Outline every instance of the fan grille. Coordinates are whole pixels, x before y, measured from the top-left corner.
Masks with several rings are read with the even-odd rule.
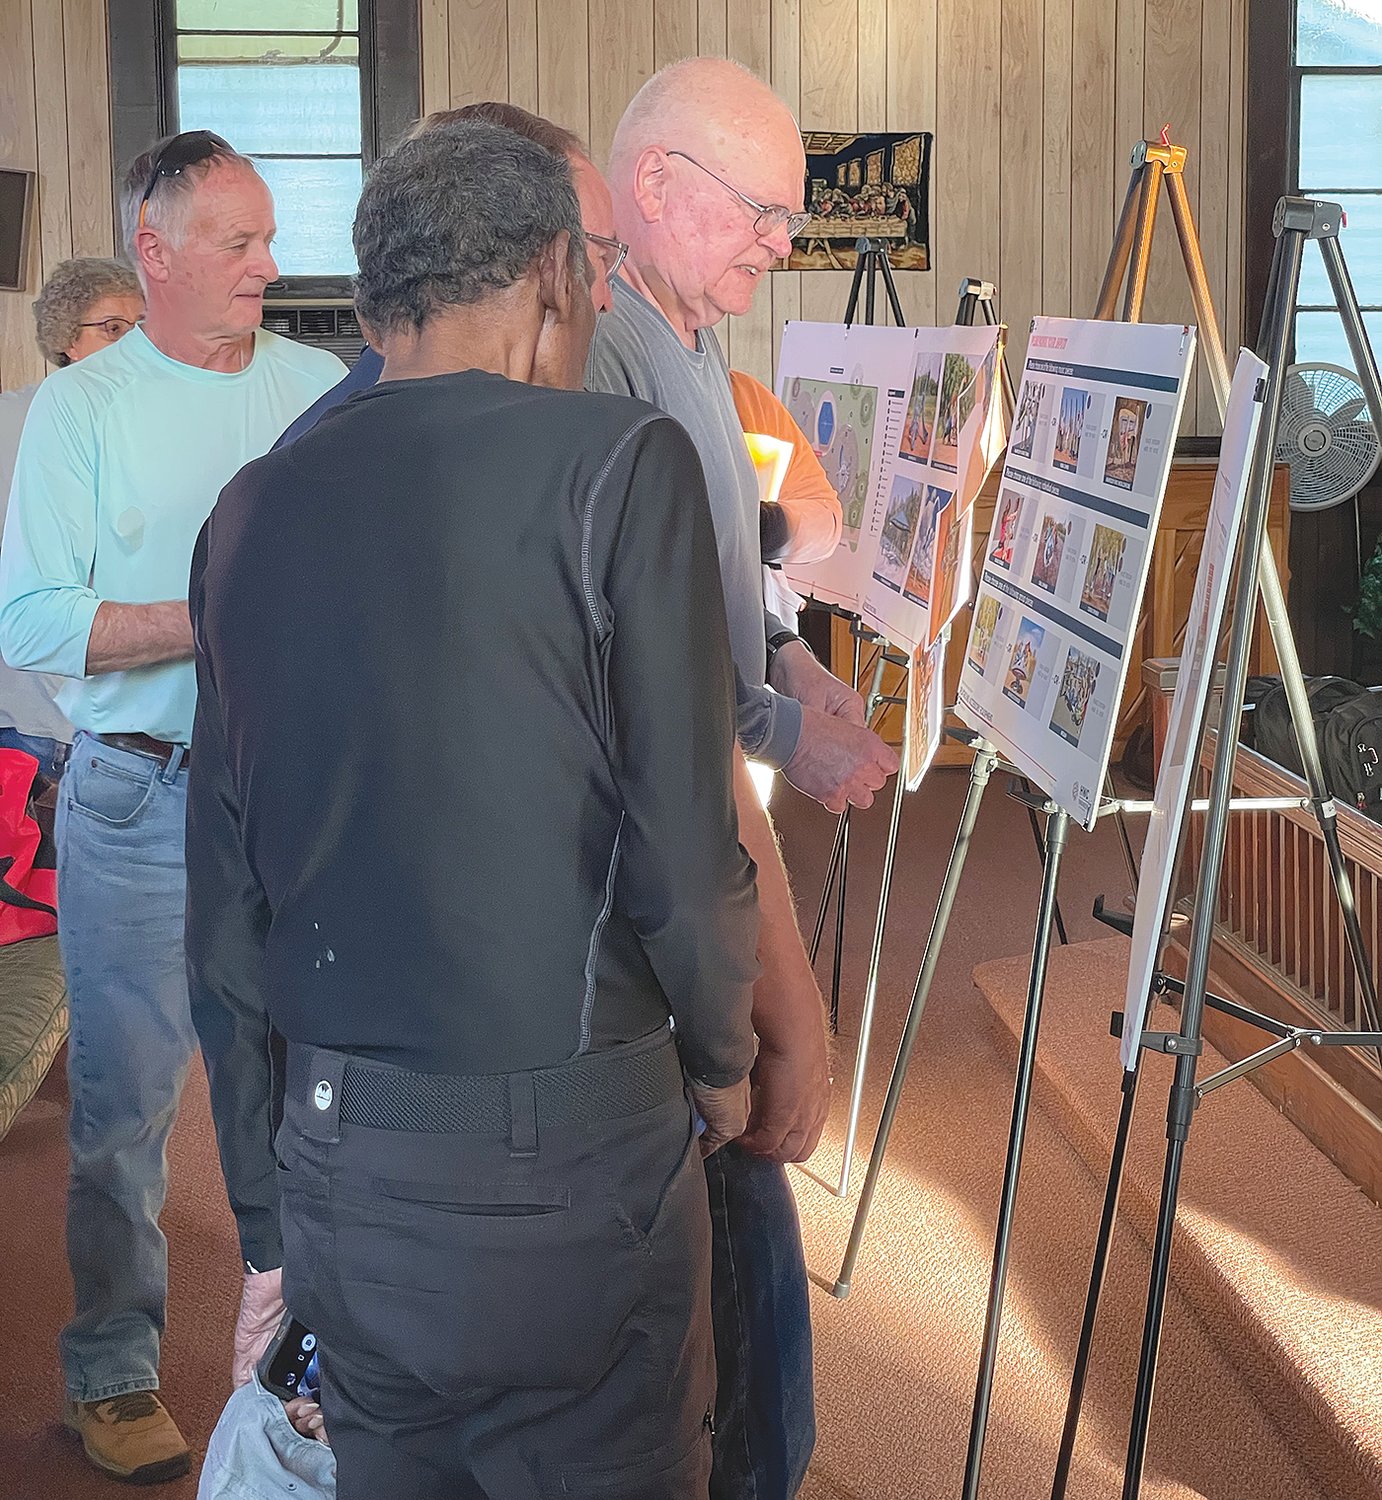
[[[1353,498],[1377,469],[1382,457],[1382,446],[1370,419],[1362,389],[1354,373],[1328,363],[1292,365],[1285,373],[1275,455],[1290,467],[1290,507],[1299,510],[1325,509]]]

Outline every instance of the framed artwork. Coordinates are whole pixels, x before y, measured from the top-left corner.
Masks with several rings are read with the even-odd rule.
[[[802,132],[807,164],[805,201],[812,217],[795,242],[791,256],[782,264],[786,269],[852,269],[856,263],[855,242],[862,236],[887,241],[889,261],[894,270],[929,270],[929,180],[933,135],[916,131],[901,133],[866,133]]]

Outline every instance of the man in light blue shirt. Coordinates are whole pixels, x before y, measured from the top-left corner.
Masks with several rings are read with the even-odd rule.
[[[276,277],[272,197],[250,162],[207,131],[171,137],[133,163],[120,201],[127,249],[146,291],[146,321],[116,344],[45,380],[25,421],[0,557],[0,654],[12,666],[71,678],[58,702],[78,731],[58,802],[59,935],[70,991],[71,1172],[67,1239],[76,1310],[60,1341],[68,1401],[64,1416],[95,1466],[118,1478],[148,1483],[176,1477],[190,1466],[186,1444],[156,1394],[167,1285],[166,1243],[156,1220],[166,1191],[165,1147],[196,1040],[190,1017],[183,952],[185,777],[196,694],[187,588],[193,544],[222,487],[344,372],[334,355],[294,344],[260,329],[264,287]]]

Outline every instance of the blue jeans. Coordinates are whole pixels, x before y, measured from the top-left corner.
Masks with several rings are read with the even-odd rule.
[[[79,732],[61,782],[57,814],[59,939],[69,987],[70,1178],[66,1244],[75,1293],[75,1314],[59,1339],[67,1392],[75,1400],[94,1401],[158,1386],[158,1357],[166,1310],[167,1246],[157,1220],[166,1194],[166,1145],[196,1042],[189,1009],[183,951],[186,776],[178,753],[166,768],[153,758],[115,749]]]
[[[711,1500],[791,1500],[802,1484],[815,1442],[812,1343],[807,1275],[795,1203],[782,1166],[726,1146],[705,1160],[711,1210],[713,1242],[712,1301],[717,1377]]]
[[[24,734],[12,727],[0,727],[0,748],[21,750],[38,758],[40,772],[50,780],[58,780],[61,774],[71,747],[65,743],[51,738]]]

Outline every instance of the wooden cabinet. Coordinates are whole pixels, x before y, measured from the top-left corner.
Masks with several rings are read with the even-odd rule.
[[[1114,752],[1117,759],[1134,727],[1152,722],[1152,699],[1143,680],[1141,665],[1148,658],[1177,656],[1184,634],[1216,471],[1213,460],[1174,463],[1158,526],[1143,610],[1130,647],[1129,665]],[[1288,473],[1284,465],[1276,467],[1268,529],[1279,566],[1285,571],[1289,540]],[[953,705],[970,626],[970,610],[964,609],[954,623],[945,679],[946,703]],[[979,568],[993,519],[1000,472],[995,469],[977,500],[974,566]],[[832,665],[838,676],[849,680],[853,648],[847,620],[836,617],[832,623]],[[1275,662],[1265,624],[1260,617],[1253,671],[1275,671]],[[885,714],[881,732],[895,746],[902,742],[902,709],[894,706]],[[937,765],[967,765],[970,753],[947,739],[938,754]],[[902,692],[902,669],[888,668],[884,688],[893,694]]]

